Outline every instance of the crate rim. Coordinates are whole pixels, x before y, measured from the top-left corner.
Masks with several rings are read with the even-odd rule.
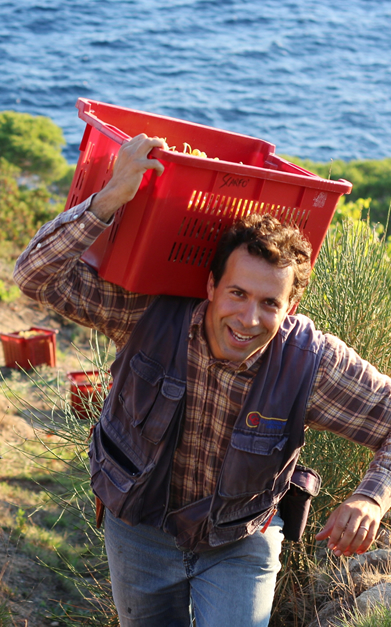
[[[94,113],[93,105],[102,105],[116,110],[150,116],[159,119],[191,125],[197,128],[203,129],[207,129],[213,132],[226,134],[234,137],[238,137],[246,139],[262,141],[265,145],[270,147],[273,155],[276,145],[266,140],[262,140],[256,136],[239,133],[183,119],[156,113],[148,111],[131,108],[95,100],[87,98],[79,97],[74,105],[78,109],[80,118],[87,122],[91,117],[102,126],[106,126]],[[108,124],[107,126],[111,128],[117,128]],[[127,135],[121,131],[120,132],[123,136]]]
[[[247,165],[219,159],[198,157],[193,155],[157,148],[152,149],[147,157],[161,159],[168,162],[237,175],[244,175],[262,179],[263,178],[287,184],[300,184],[306,187],[326,191],[332,191],[342,194],[350,194],[353,184],[344,179],[335,180],[325,179],[313,173],[302,168],[275,154],[276,146],[265,140],[252,136],[225,130],[181,119],[149,112],[111,104],[79,97],[75,105],[78,110],[80,118],[120,145],[132,138],[113,125],[104,122],[94,115],[93,104],[99,105],[126,112],[149,116],[178,123],[190,124],[196,127],[250,140],[262,142],[271,149],[265,160],[271,167],[269,168]],[[273,169],[275,165],[270,161],[268,162],[268,156],[276,158],[280,162],[297,168],[300,172],[295,173]]]
[[[40,335],[45,336],[51,334],[58,334],[58,329],[52,329],[44,327],[31,326],[29,329],[24,329],[7,333],[1,332],[0,337],[9,337],[23,340],[27,340],[39,337]],[[42,331],[42,333],[36,335],[31,338],[24,338],[18,335],[26,331]]]
[[[344,194],[348,194],[352,191],[353,184],[345,179],[332,180],[323,178],[308,171],[308,175],[283,171],[279,171],[267,168],[234,163],[222,160],[207,159],[190,155],[168,151],[158,148],[153,148],[149,155],[150,158],[157,158],[164,154],[164,160],[184,165],[183,158],[195,160],[191,163],[192,167],[221,171],[227,173],[241,175],[246,175],[256,178],[265,178],[286,184],[301,184],[307,188],[311,188],[328,191],[332,191]],[[290,165],[291,163],[281,158],[280,159]]]
[[[75,377],[78,375],[85,377],[84,381],[88,383],[91,383],[88,379],[89,376],[95,376],[100,374],[99,370],[95,371],[91,370],[86,371],[82,370],[77,370],[73,371],[68,371],[66,372],[66,376],[70,382],[78,384],[77,383]],[[110,375],[110,371],[105,374]],[[96,383],[103,383],[100,381]]]

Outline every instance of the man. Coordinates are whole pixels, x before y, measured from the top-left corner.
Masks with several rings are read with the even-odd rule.
[[[164,141],[141,134],[121,148],[111,181],[101,192],[42,227],[16,264],[15,278],[23,292],[83,325],[97,328],[115,341],[119,351],[112,367],[113,386],[93,435],[90,453],[92,489],[106,507],[105,534],[114,598],[122,627],[188,627],[190,598],[198,627],[229,626],[266,627],[269,620],[281,546],[283,524],[278,512],[278,503],[286,491],[304,439],[304,424],[320,430],[328,429],[377,451],[373,463],[355,493],[336,509],[317,538],[325,540],[337,556],[366,552],[376,535],[380,520],[390,505],[391,382],[335,337],[317,332],[308,317],[287,315],[307,285],[310,271],[310,245],[294,230],[268,216],[237,224],[219,246],[207,284],[207,301],[132,294],[101,279],[79,257],[108,225],[116,209],[133,198],[147,168],[163,174],[163,165],[147,156],[154,146],[165,147]]]

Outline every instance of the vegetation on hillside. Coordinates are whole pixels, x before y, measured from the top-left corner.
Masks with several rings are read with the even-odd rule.
[[[360,160],[347,162],[340,160],[331,161],[328,163],[319,163],[308,160],[302,160],[296,157],[288,157],[288,159],[304,168],[325,178],[329,178],[333,180],[337,180],[341,178],[350,181],[353,185],[353,189],[346,202],[350,201],[354,203],[361,199],[370,199],[370,216],[372,221],[386,225],[391,199],[391,158],[387,158],[382,160]],[[364,213],[363,218],[367,217]]]
[[[61,129],[48,118],[41,116],[36,117],[11,111],[0,112],[0,222],[2,226],[0,233],[0,244],[11,243],[12,247],[6,245],[6,253],[15,256],[26,246],[39,227],[59,213],[63,208],[75,167],[69,165],[60,152],[65,143]]]
[[[0,134],[1,156],[5,160],[19,168],[23,176],[30,176],[38,179],[46,184],[52,184],[63,180],[67,175],[70,167],[61,152],[65,142],[62,130],[49,118],[42,116],[33,116],[26,113],[19,113],[12,111],[1,111],[0,116]]]

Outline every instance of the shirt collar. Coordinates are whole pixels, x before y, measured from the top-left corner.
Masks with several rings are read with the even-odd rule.
[[[268,345],[260,348],[244,361],[239,364],[236,362],[232,362],[228,360],[222,360],[216,359],[212,356],[206,337],[204,327],[204,321],[209,300],[204,300],[195,307],[192,317],[189,330],[189,341],[197,337],[206,347],[210,356],[211,363],[220,363],[234,370],[238,370],[242,371],[250,369],[259,359],[267,349]]]

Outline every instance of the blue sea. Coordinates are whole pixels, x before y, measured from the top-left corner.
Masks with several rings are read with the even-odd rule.
[[[131,108],[167,115],[258,137],[276,144],[276,153],[323,161],[334,159],[377,159],[391,156],[391,3],[387,0],[193,0],[18,0],[0,2],[0,110],[13,110],[51,117],[63,130],[67,144],[64,153],[69,162],[76,162],[84,125],[73,106],[79,96]]]

